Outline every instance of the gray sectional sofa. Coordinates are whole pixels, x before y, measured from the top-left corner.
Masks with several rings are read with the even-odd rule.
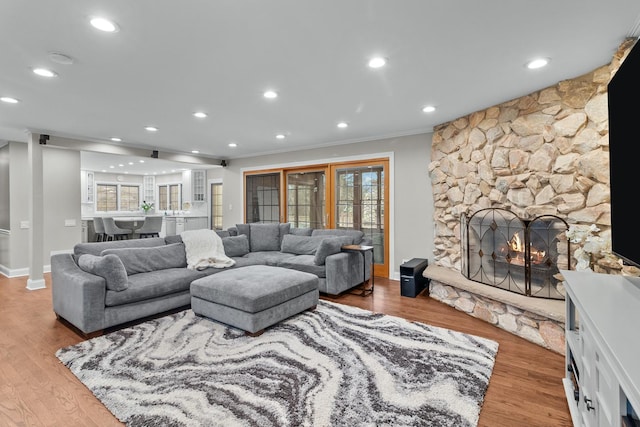
[[[187,268],[185,248],[180,236],[76,244],[72,254],[56,254],[51,257],[52,290],[54,312],[85,335],[90,335],[121,324],[190,305],[190,285],[194,280],[226,270],[253,265],[268,265],[311,273],[318,277],[318,289],[321,293],[336,295],[363,283],[363,271],[367,271],[365,279],[369,279],[372,261],[371,253],[361,254],[341,251],[341,246],[347,244],[372,244],[361,231],[353,230],[292,228],[289,223],[239,224],[224,231],[217,232],[222,239],[226,255],[235,260],[235,265],[224,269],[208,268],[200,271]]]

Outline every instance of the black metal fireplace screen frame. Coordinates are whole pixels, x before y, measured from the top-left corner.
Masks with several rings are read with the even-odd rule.
[[[565,298],[560,269],[570,270],[570,243],[565,234],[569,227],[566,221],[554,215],[542,215],[530,220],[524,220],[508,210],[497,208],[488,208],[477,211],[468,218],[464,213],[461,217],[461,264],[463,276],[471,280],[527,296],[561,300]]]

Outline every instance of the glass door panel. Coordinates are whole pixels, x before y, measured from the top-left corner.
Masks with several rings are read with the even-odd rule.
[[[321,229],[326,228],[326,212],[325,179],[326,175],[324,170],[318,171],[296,170],[298,171],[287,171],[286,177],[287,187],[287,193],[286,197],[287,201],[287,222],[291,223],[292,227]]]
[[[280,209],[280,188],[281,174],[277,172],[275,173],[270,173],[250,175],[245,175],[245,223],[251,223],[260,222],[264,223],[275,222],[281,222]]]
[[[332,217],[332,227],[346,229],[354,229],[363,231],[366,237],[370,238],[373,243],[376,276],[388,277],[388,221],[385,214],[388,203],[388,186],[385,171],[388,167],[388,160],[379,162],[348,165],[338,165],[332,167],[334,203],[334,211]]]

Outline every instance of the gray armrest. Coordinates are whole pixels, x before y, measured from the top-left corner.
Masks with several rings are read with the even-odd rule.
[[[327,257],[325,262],[326,268],[326,288],[323,292],[334,295],[341,293],[363,282],[363,256],[359,253],[341,252]],[[365,253],[366,270],[365,279],[370,278],[371,264],[371,252]]]
[[[104,329],[104,319],[106,288],[106,283],[103,278],[86,272],[80,269],[74,261],[71,254],[56,254],[51,257],[52,291],[54,312],[87,334]]]

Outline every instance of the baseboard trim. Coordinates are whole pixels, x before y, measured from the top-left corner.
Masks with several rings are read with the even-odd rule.
[[[29,275],[29,268],[27,267],[15,269],[10,269],[5,266],[0,264],[0,274],[8,278],[13,278],[27,276]],[[43,265],[43,273],[51,273],[51,265]]]
[[[29,290],[37,290],[46,288],[45,280],[44,279],[40,279],[36,280],[28,279],[26,288]]]

